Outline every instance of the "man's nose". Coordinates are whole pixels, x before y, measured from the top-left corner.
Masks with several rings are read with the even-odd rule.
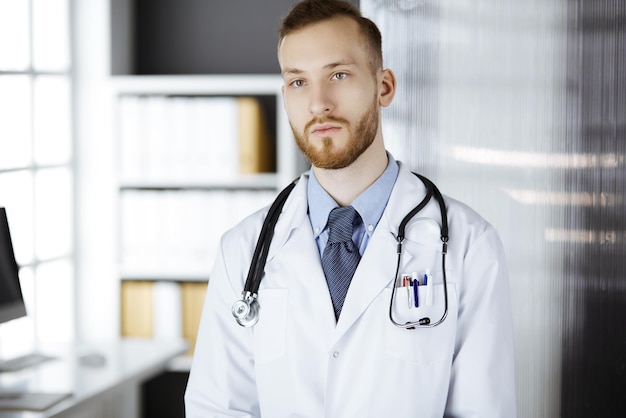
[[[318,116],[331,114],[334,109],[335,105],[330,91],[328,87],[321,85],[319,85],[311,89],[311,96],[309,108],[310,112],[314,115],[318,115]]]

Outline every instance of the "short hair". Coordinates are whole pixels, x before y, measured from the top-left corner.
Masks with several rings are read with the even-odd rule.
[[[340,16],[344,16],[350,18],[357,23],[370,51],[370,64],[374,72],[382,68],[382,39],[380,31],[374,22],[367,18],[363,17],[359,9],[355,6],[347,1],[341,0],[304,0],[294,5],[282,20],[279,30],[279,47],[283,40],[288,34],[303,28],[306,26]]]

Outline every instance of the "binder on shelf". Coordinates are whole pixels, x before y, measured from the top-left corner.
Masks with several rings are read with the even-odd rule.
[[[181,289],[178,283],[169,281],[156,281],[153,285],[153,309],[152,313],[153,319],[153,337],[156,339],[166,339],[179,338],[183,335],[182,330],[182,306]]]
[[[235,176],[238,172],[238,146],[237,142],[239,118],[237,97],[203,97],[195,99],[197,106],[194,113],[193,126],[197,129],[190,134],[194,145],[188,149],[188,156],[192,162],[190,166],[196,171],[188,173],[193,177],[206,180],[222,178],[226,176]]]
[[[182,309],[183,336],[189,344],[189,354],[192,355],[194,350],[201,316],[206,292],[208,286],[207,282],[181,282]]]
[[[141,115],[141,105],[140,98],[136,96],[124,96],[119,99],[119,138],[120,150],[118,156],[120,160],[120,170],[122,178],[139,178],[142,174],[142,152],[140,139],[142,134],[140,129]]]
[[[126,281],[121,283],[121,336],[128,337],[151,338],[153,334],[153,282],[147,281]]]
[[[238,99],[239,113],[239,172],[246,174],[262,173],[275,171],[275,148],[273,142],[270,137],[265,118],[262,110],[261,105],[257,99],[250,97],[242,97]]]
[[[270,136],[266,119],[260,101],[254,97],[218,96],[168,96],[156,95],[124,95],[119,98],[120,124],[120,158],[121,178],[127,182],[212,181],[235,177],[239,174],[271,173],[276,171],[275,142]]]
[[[220,238],[225,232],[252,212],[270,204],[276,192],[264,190],[251,191],[247,190],[217,190],[206,191],[184,190],[179,191],[127,190],[121,196],[121,245],[120,260],[123,273],[136,277],[152,279],[164,276],[207,277],[218,250]]]
[[[166,339],[171,338],[184,338],[189,344],[188,356],[193,354],[208,282],[190,282],[156,281],[143,280],[137,281],[128,280],[121,283],[121,335],[126,337]]]

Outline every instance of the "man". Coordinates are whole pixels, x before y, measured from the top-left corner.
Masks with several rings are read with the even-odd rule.
[[[187,417],[394,417],[515,417],[515,403],[512,332],[507,270],[501,243],[494,229],[467,206],[445,197],[449,230],[444,277],[440,229],[444,218],[434,197],[406,226],[401,263],[397,265],[398,229],[404,216],[427,196],[428,187],[385,150],[380,121],[381,107],[391,104],[397,84],[393,73],[383,68],[379,29],[350,4],[334,0],[307,0],[295,6],[283,21],[277,53],[284,81],[283,92],[284,105],[298,145],[313,165],[310,171],[302,175],[287,200],[278,219],[258,295],[260,310],[258,323],[248,328],[240,327],[231,314],[232,303],[240,298],[255,246],[267,210],[255,213],[223,236],[221,250],[211,276],[186,394]],[[341,241],[335,238],[341,228],[350,237]],[[406,321],[420,321],[424,324],[402,327]],[[393,322],[390,318],[390,301],[394,294]],[[409,283],[400,283],[400,275],[412,278]]]

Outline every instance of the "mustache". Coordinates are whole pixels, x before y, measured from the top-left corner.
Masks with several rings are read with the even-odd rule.
[[[312,126],[316,124],[332,123],[332,122],[344,125],[348,125],[349,123],[346,119],[337,117],[329,116],[325,116],[327,117],[316,117],[311,120],[305,125],[304,132],[309,132]]]

